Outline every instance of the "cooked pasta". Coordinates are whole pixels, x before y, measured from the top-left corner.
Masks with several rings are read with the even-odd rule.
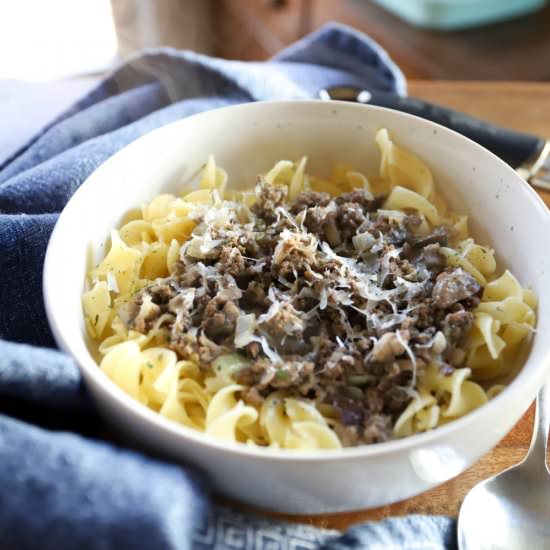
[[[379,177],[371,179],[347,166],[337,166],[328,180],[307,174],[307,159],[279,161],[249,189],[239,191],[228,189],[228,175],[209,156],[196,187],[185,190],[181,195],[161,194],[127,217],[122,227],[111,231],[109,252],[89,273],[82,301],[87,332],[98,345],[101,370],[128,395],[170,420],[223,440],[284,449],[329,449],[385,441],[436,428],[483,405],[503,389],[502,382],[516,364],[520,348],[535,330],[536,295],[506,270],[499,275],[493,249],[476,243],[468,232],[467,217],[452,212],[436,190],[430,169],[420,158],[396,146],[384,128],[375,137],[382,154]]]

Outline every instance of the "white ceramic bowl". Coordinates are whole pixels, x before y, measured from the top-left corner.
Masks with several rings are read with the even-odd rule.
[[[491,448],[511,429],[534,397],[545,376],[550,360],[550,348],[543,336],[550,333],[550,257],[547,240],[550,233],[550,216],[539,197],[513,170],[488,151],[456,133],[416,117],[381,108],[338,102],[268,102],[240,105],[199,114],[151,132],[118,152],[90,176],[63,210],[51,238],[45,262],[44,289],[47,312],[57,343],[77,361],[87,386],[104,418],[128,437],[175,460],[189,462],[206,470],[220,492],[254,505],[288,513],[317,513],[351,510],[387,504],[418,494],[462,472]],[[387,127],[397,143],[427,159],[438,185],[455,210],[470,214],[474,236],[496,248],[501,265],[511,268],[523,284],[531,285],[539,296],[538,329],[527,361],[512,383],[490,403],[460,419],[428,433],[376,445],[321,452],[288,452],[224,443],[166,420],[127,396],[102,373],[90,354],[85,336],[81,301],[90,242],[101,255],[109,230],[120,223],[123,213],[162,192],[177,192],[182,182],[196,173],[210,152],[229,173],[231,181],[251,182],[277,160],[309,155],[308,171],[323,175],[341,161],[367,173],[377,173],[380,158],[373,137],[380,127]]]

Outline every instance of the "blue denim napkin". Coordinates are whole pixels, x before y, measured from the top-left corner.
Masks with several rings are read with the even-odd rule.
[[[320,88],[332,85],[352,85],[404,94],[406,90],[403,75],[377,43],[349,28],[332,23],[288,48],[268,62],[253,63],[219,60],[194,53],[163,49],[148,51],[130,59],[0,166],[0,549],[195,549],[357,548],[434,550],[456,548],[455,522],[445,517],[411,516],[355,526],[344,534],[237,512],[210,503],[208,482],[190,469],[118,446],[99,421],[73,360],[57,350],[46,320],[41,289],[42,266],[48,239],[60,211],[77,188],[103,161],[126,144],[153,129],[186,116],[206,110],[246,101],[315,97]],[[4,120],[1,132],[10,132],[9,121]]]

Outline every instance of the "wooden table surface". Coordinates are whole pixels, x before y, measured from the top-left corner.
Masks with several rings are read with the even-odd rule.
[[[409,95],[454,108],[508,127],[545,136],[550,138],[550,83],[438,82],[414,81],[409,84]],[[530,440],[533,417],[533,405],[508,435],[490,452],[485,455],[469,469],[459,476],[432,490],[410,499],[391,505],[375,509],[346,513],[317,516],[298,516],[272,515],[286,520],[303,522],[326,528],[344,529],[353,523],[415,513],[457,515],[461,503],[467,491],[477,483],[520,461],[526,453]],[[550,193],[541,193],[546,203],[550,207]],[[241,504],[229,503],[233,508],[244,509]]]
[[[212,15],[213,32],[209,33],[214,54],[231,59],[263,60],[276,54],[283,48],[327,23],[336,21],[349,25],[371,37],[384,47],[393,59],[409,78],[437,80],[500,80],[504,78],[515,81],[550,81],[550,4],[525,15],[486,25],[451,31],[422,28],[412,25],[371,0],[278,0],[248,1],[246,9],[242,9],[243,0],[217,0]],[[173,25],[175,33],[170,33],[178,43],[182,42],[180,25]],[[130,4],[129,0],[119,0],[113,5]],[[401,0],[405,5],[409,0]],[[508,0],[500,0],[504,5]],[[184,40],[189,38],[183,33]]]

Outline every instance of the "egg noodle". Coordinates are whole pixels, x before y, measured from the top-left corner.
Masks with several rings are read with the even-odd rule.
[[[248,359],[239,353],[227,353],[215,358],[209,371],[199,368],[198,362],[183,358],[166,344],[165,314],[160,316],[146,334],[133,329],[124,319],[123,309],[136,293],[157,279],[169,277],[175,270],[183,245],[194,246],[193,229],[207,216],[215,223],[216,213],[231,201],[250,208],[255,200],[254,188],[236,192],[227,187],[228,176],[210,156],[201,174],[198,189],[187,191],[180,196],[164,194],[128,214],[122,227],[111,230],[109,251],[99,264],[87,273],[87,289],[82,298],[87,332],[98,345],[101,370],[120,388],[130,396],[159,414],[180,424],[227,441],[289,449],[334,449],[343,446],[335,426],[340,422],[330,404],[316,404],[314,400],[290,395],[284,390],[271,391],[257,406],[241,398],[247,386],[237,382],[233,375],[248,364]],[[442,372],[437,340],[434,336],[432,359],[413,381],[410,400],[393,425],[393,437],[399,438],[441,426],[481,406],[504,387],[493,382],[508,374],[516,363],[519,347],[534,331],[536,298],[532,291],[522,287],[508,269],[498,276],[493,250],[478,244],[468,235],[468,218],[450,211],[442,197],[436,193],[432,175],[427,165],[418,157],[394,144],[384,128],[375,136],[382,155],[379,178],[371,182],[361,173],[339,165],[329,180],[316,178],[306,173],[306,157],[297,162],[281,160],[264,176],[268,183],[288,187],[287,201],[292,201],[305,190],[329,193],[332,198],[359,188],[371,196],[385,195],[381,211],[397,219],[410,212],[416,213],[420,221],[416,231],[425,236],[437,225],[453,226],[457,245],[441,247],[447,266],[461,268],[472,276],[483,289],[473,313],[474,322],[467,335],[462,366],[446,374]]]

